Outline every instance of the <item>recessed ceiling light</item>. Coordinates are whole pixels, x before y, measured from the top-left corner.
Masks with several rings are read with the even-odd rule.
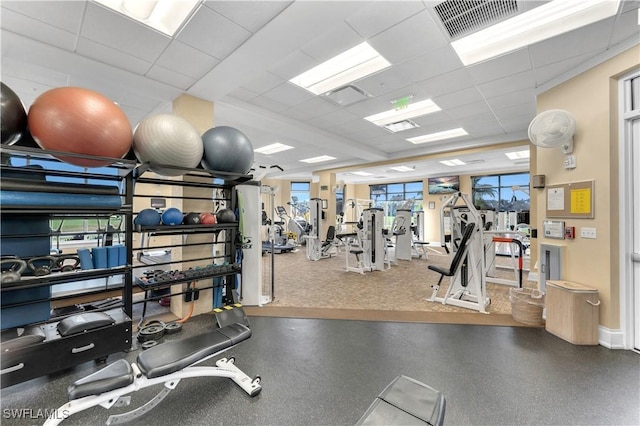
[[[417,124],[410,120],[404,120],[398,122],[385,125],[384,128],[389,131],[393,133],[395,133],[419,127]]]
[[[311,163],[325,162],[326,161],[335,160],[336,158],[331,156],[325,155],[321,155],[323,156],[320,156],[299,160],[300,162]]]
[[[406,139],[411,143],[418,144],[435,141],[458,137],[461,136],[468,135],[468,133],[462,128],[453,129],[421,136]]]
[[[202,2],[199,0],[182,0],[178,1],[172,0],[94,0],[97,2],[119,13],[172,37],[189,17],[195,9]]]
[[[363,171],[355,171],[357,172],[352,172],[350,173],[356,175],[361,176],[372,176],[375,174]]]
[[[504,153],[510,160],[524,159],[530,157],[530,151],[528,150],[523,150],[521,151]]]
[[[366,42],[364,42],[289,80],[290,82],[311,92],[317,95],[323,94],[391,66],[391,64]]]
[[[458,159],[454,159],[452,160],[448,160],[440,161],[440,163],[441,163],[448,166],[455,166],[466,165],[466,163]]]
[[[427,99],[422,101],[410,104],[406,107],[398,110],[394,109],[389,110],[366,117],[365,119],[379,126],[384,126],[388,124],[393,123],[407,119],[425,115],[441,110],[442,109],[430,99]]]
[[[269,155],[291,149],[293,149],[293,147],[291,146],[279,143],[275,143],[259,148],[255,149],[254,152],[260,153],[262,154]]]
[[[584,0],[578,1],[554,0],[477,32],[452,42],[452,46],[462,61],[464,65],[469,65],[509,52],[570,31],[609,17],[618,12],[619,0]]]
[[[413,171],[416,169],[411,167],[405,166],[396,166],[394,167],[390,167],[391,170],[394,170],[400,172],[408,172]]]

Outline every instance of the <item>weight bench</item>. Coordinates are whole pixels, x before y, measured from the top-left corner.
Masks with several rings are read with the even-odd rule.
[[[261,392],[260,377],[251,378],[235,366],[233,357],[218,360],[215,367],[199,366],[195,365],[228,350],[251,336],[251,330],[243,324],[236,323],[182,340],[167,342],[148,349],[139,354],[135,363],[130,364],[123,358],[92,374],[76,381],[68,389],[69,402],[60,407],[47,420],[43,425],[48,426],[56,425],[71,415],[99,405],[106,409],[129,405],[131,398],[128,394],[156,384],[165,383],[162,391],[141,407],[126,413],[109,416],[106,425],[123,423],[138,418],[160,403],[178,384],[182,378],[203,377],[221,377],[230,378],[252,397]]]

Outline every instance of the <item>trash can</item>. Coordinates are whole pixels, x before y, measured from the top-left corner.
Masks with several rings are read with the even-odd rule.
[[[584,285],[572,282],[559,280],[546,280],[547,294],[546,330],[551,333],[575,345],[595,345],[599,344],[598,334],[599,314],[600,301],[598,295],[598,290]]]
[[[540,290],[528,288],[510,288],[509,297],[511,303],[512,313],[512,317],[515,321],[532,326],[542,326],[543,322],[542,314],[545,304],[545,294]]]

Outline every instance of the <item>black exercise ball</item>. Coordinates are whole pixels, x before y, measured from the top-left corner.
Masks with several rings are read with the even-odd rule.
[[[217,212],[216,215],[217,223],[226,223],[235,222],[236,218],[235,213],[230,209],[226,208]]]
[[[1,112],[1,143],[11,145],[18,141],[26,131],[27,125],[27,115],[23,104],[15,92],[0,81],[1,91],[1,98],[0,102]]]
[[[254,162],[254,154],[253,147],[247,136],[237,129],[229,126],[218,126],[206,131],[202,136],[204,151],[202,162],[204,169],[227,172],[245,174],[249,172]]]
[[[198,213],[193,213],[193,212],[185,215],[183,219],[183,224],[188,225],[195,225],[200,224],[200,214]]]

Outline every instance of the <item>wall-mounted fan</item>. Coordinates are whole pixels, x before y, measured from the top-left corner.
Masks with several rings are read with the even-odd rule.
[[[537,146],[547,148],[560,146],[563,154],[571,154],[573,150],[573,138],[576,128],[576,122],[572,114],[565,110],[557,109],[545,111],[537,115],[531,122],[528,129],[528,135],[531,142]]]

